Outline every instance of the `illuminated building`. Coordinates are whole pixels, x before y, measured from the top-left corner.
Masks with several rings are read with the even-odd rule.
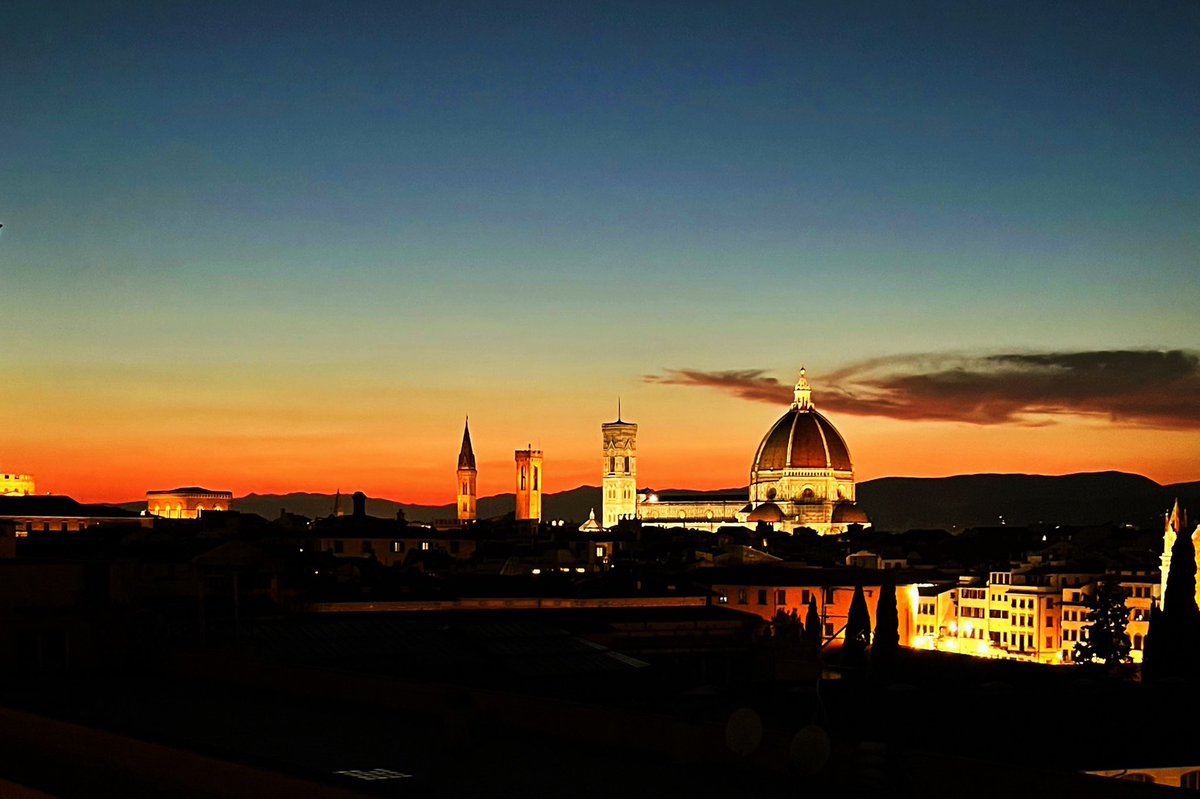
[[[464,432],[458,460],[457,477],[458,486],[457,509],[457,518],[460,522],[477,520],[477,475],[476,462],[470,438],[468,422],[464,422]]]
[[[636,447],[637,425],[621,420],[619,411],[617,421],[602,424],[603,465],[602,470],[602,518],[604,527],[613,528],[620,520],[635,518],[637,514]]]
[[[542,484],[542,469],[543,457],[542,450],[527,449],[515,451],[516,475],[516,509],[515,518],[519,521],[540,521],[541,516]]]
[[[751,467],[748,495],[731,496],[663,494],[647,490],[639,492],[637,514],[644,524],[714,530],[722,526],[738,525],[753,528],[763,523],[778,531],[790,533],[799,528],[808,528],[824,535],[840,534],[853,525],[870,526],[869,518],[856,504],[852,462],[845,441],[831,423],[815,409],[805,370],[801,369],[791,406],[769,429],[756,450]]]
[[[978,656],[1023,660],[1048,664],[1072,664],[1075,643],[1085,639],[1090,621],[1085,602],[1108,572],[1100,563],[1043,562],[1036,557],[1009,570],[991,572],[987,578],[962,578],[958,584],[920,587],[916,620],[918,632],[912,646]],[[1154,570],[1128,569],[1115,574],[1128,595],[1125,604],[1130,612],[1126,630],[1131,642],[1130,658],[1136,663],[1142,661],[1151,603],[1159,598],[1159,580]]]
[[[826,642],[843,638],[855,587],[862,585],[873,627],[879,594],[884,584],[884,571],[874,569],[800,567],[780,564],[737,567],[715,567],[702,578],[711,585],[718,604],[756,615],[767,621],[774,620],[779,613],[790,614],[794,612],[803,621],[811,598],[814,602],[822,625],[822,638]],[[917,620],[920,583],[900,577],[892,588],[896,595],[900,645],[913,646],[918,635]]]
[[[789,532],[798,527],[807,527],[823,534],[836,534],[844,531],[849,524],[869,524],[867,517],[855,504],[855,488],[851,458],[844,440],[833,426],[813,405],[811,387],[801,368],[792,405],[765,435],[757,450],[751,470],[749,501],[755,510],[778,508],[781,519],[777,529]]]
[[[26,474],[0,473],[0,496],[28,496],[36,493],[34,476]]]
[[[222,511],[229,510],[233,492],[225,491],[216,491],[194,486],[165,490],[146,491],[147,510],[150,515],[166,518],[191,519],[197,518],[205,511]]]

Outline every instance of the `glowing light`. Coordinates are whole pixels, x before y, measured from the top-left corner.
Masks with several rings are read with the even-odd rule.
[[[534,575],[540,575],[541,573],[541,569],[539,568],[533,568],[530,572]]]

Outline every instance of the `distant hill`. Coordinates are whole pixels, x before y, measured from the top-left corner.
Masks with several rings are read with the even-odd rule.
[[[1052,524],[1082,525],[1125,522],[1141,527],[1159,525],[1176,497],[1187,506],[1200,510],[1200,482],[1163,486],[1143,476],[1117,472],[1103,472],[1055,476],[1012,474],[986,474],[933,478],[889,477],[858,484],[858,502],[879,529],[902,530],[921,528],[959,529],[975,526],[1007,525]]]
[[[1121,523],[1155,527],[1176,498],[1200,516],[1200,481],[1163,486],[1143,476],[1117,472],[1103,472],[1056,476],[1013,474],[987,474],[932,478],[887,477],[858,484],[858,501],[879,529],[900,531],[921,528],[961,529],[969,527],[1004,524],[1020,526],[1037,523],[1079,525]],[[275,519],[282,510],[314,518],[332,513],[335,495],[306,493],[251,495],[233,500],[233,509]],[[543,495],[543,518],[582,522],[591,508],[601,513],[601,488],[593,486],[581,486],[567,491]],[[402,507],[409,521],[422,522],[455,517],[455,504],[435,506],[401,503],[385,499],[367,498],[366,511],[372,516],[391,517]],[[514,511],[514,495],[509,493],[479,499],[478,510],[480,518],[499,516]],[[715,491],[670,490],[701,496],[739,490],[745,487]],[[119,506],[136,512],[145,508],[144,501]],[[341,496],[342,511],[350,513],[350,495]]]

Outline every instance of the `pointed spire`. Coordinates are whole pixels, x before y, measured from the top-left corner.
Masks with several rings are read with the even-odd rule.
[[[801,367],[796,385],[794,391],[794,401],[792,407],[802,410],[810,410],[812,407],[811,392],[811,387],[806,377],[806,369]]]
[[[469,417],[465,417],[463,438],[458,461],[458,469],[463,470],[476,470],[476,463],[469,432]]]
[[[617,420],[618,422],[622,421],[621,408],[621,398],[622,397],[618,396],[618,413]]]

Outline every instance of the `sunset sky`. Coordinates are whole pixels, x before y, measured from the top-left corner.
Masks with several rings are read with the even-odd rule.
[[[1165,483],[1200,479],[1200,3],[1189,2],[701,3],[58,3],[19,1],[5,10],[0,36],[0,470],[34,473],[40,489],[92,501],[123,501],[178,484],[251,492],[360,490],[401,501],[451,502],[463,417],[470,414],[482,495],[512,490],[514,448],[543,447],[548,491],[599,483],[599,424],[616,416],[617,397],[639,429],[639,483],[657,488],[744,486],[757,442],[786,407],[798,367],[807,366],[816,404],[847,438],[858,476],[1129,470]]]

